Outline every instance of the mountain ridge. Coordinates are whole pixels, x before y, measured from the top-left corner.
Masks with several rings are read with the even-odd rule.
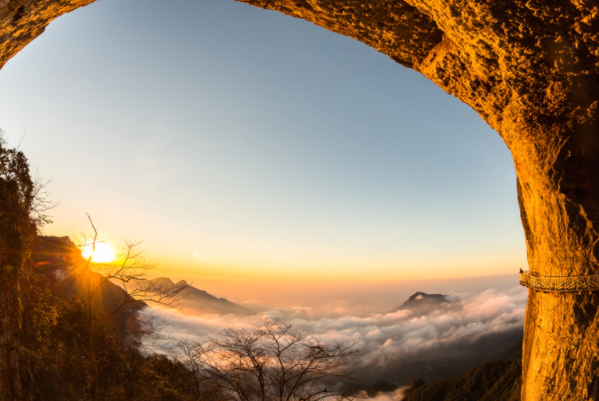
[[[176,286],[189,286],[182,292],[182,296],[179,302],[179,306],[182,313],[196,315],[222,315],[231,314],[241,316],[250,316],[256,313],[251,310],[224,298],[219,298],[211,294],[206,291],[193,286],[193,283],[189,284],[186,280],[181,280],[176,283],[169,278],[165,277],[158,277],[147,280],[162,285],[168,288]],[[142,280],[137,280],[138,285],[144,282]]]
[[[86,261],[81,255],[81,251],[68,236],[38,236],[35,249],[32,256],[38,272],[52,278],[54,289],[67,299],[84,291],[84,280],[79,274],[71,274],[75,269],[85,265]],[[207,292],[190,285],[183,293],[180,302],[182,312],[195,315],[224,314],[233,314],[243,316],[248,316],[256,314],[249,309],[223,298],[218,298]],[[107,310],[113,309],[115,305],[120,304],[125,294],[123,288],[117,283],[107,281],[94,301],[101,308]],[[181,280],[176,283],[166,277],[157,277],[149,279],[136,280],[138,285],[146,281],[159,284],[168,288],[175,286],[184,286],[188,285],[187,281]],[[134,313],[148,306],[145,302],[136,301],[130,305],[130,313]],[[98,275],[98,274],[90,270],[89,274]]]

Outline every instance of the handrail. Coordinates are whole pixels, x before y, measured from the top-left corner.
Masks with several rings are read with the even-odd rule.
[[[565,293],[569,292],[592,291],[599,291],[599,275],[573,276],[548,276],[528,271],[524,272],[520,273],[520,284],[534,290],[548,292],[561,292]]]

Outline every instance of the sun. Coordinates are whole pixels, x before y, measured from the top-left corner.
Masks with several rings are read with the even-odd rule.
[[[92,248],[93,248],[91,244],[83,246],[81,249],[82,256],[87,259],[91,256],[91,261],[98,263],[106,263],[114,261],[116,259],[116,255],[111,245],[106,242],[98,242],[95,247],[95,251],[92,252]]]

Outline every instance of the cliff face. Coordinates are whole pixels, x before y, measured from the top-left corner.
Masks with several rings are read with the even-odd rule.
[[[534,272],[550,275],[596,274],[599,238],[595,226],[599,225],[599,137],[597,113],[599,108],[599,3],[589,0],[240,0],[249,4],[305,19],[332,31],[355,38],[390,56],[395,61],[420,72],[448,92],[468,104],[499,133],[511,150],[518,179],[518,194],[530,268]],[[529,298],[525,329],[522,394],[524,400],[599,400],[599,318],[597,314],[599,295],[590,293],[574,294],[547,294],[532,292]],[[0,0],[0,66],[40,33],[51,20],[94,0]]]

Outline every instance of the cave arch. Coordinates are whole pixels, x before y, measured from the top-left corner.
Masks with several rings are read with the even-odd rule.
[[[357,39],[387,55],[399,63],[421,73],[446,91],[472,107],[503,139],[512,153],[518,181],[518,195],[530,269],[537,274],[570,276],[598,274],[599,236],[595,227],[599,224],[599,129],[597,115],[599,100],[599,13],[597,5],[589,0],[556,0],[549,4],[540,0],[375,0],[368,2],[353,0],[240,0],[246,3],[310,21],[329,30]],[[598,395],[593,380],[599,373],[598,337],[599,321],[594,312],[599,305],[599,295],[595,293],[546,294],[532,291],[529,295],[525,326],[523,381],[522,395],[524,400],[595,400]],[[90,4],[94,0],[5,0],[0,3],[0,67],[43,31],[52,20],[69,11]],[[0,382],[0,391],[9,384]]]

